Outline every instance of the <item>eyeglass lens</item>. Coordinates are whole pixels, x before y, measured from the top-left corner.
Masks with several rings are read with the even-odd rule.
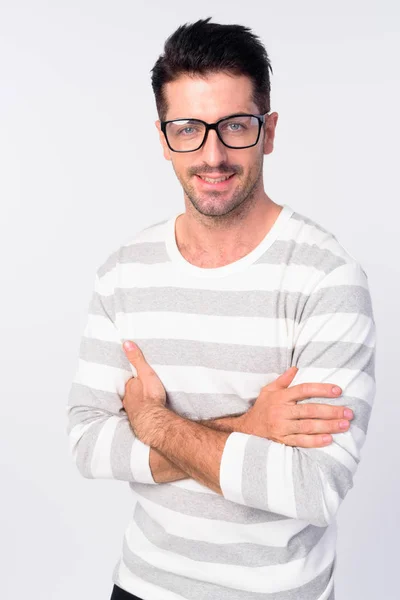
[[[259,130],[259,123],[258,119],[252,116],[237,116],[220,122],[218,128],[220,134],[224,142],[228,145],[237,148],[253,145],[256,142]],[[180,151],[188,151],[197,149],[202,143],[205,136],[206,128],[204,124],[194,119],[177,120],[167,123],[166,128],[166,132],[170,146],[175,150]]]

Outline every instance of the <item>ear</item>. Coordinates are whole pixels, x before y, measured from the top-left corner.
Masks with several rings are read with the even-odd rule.
[[[172,160],[171,156],[171,152],[169,148],[164,135],[161,129],[161,124],[160,120],[158,120],[154,122],[159,133],[160,142],[162,146],[163,150],[163,154],[165,159],[170,161]]]
[[[265,132],[264,136],[263,153],[266,154],[270,154],[273,150],[274,145],[275,131],[278,119],[278,112],[273,112],[267,116],[264,125]]]

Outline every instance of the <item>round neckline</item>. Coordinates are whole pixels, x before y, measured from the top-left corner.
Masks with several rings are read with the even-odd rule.
[[[177,245],[175,230],[177,218],[183,213],[175,213],[166,223],[166,235],[165,240],[167,252],[172,263],[188,274],[198,277],[222,277],[240,271],[248,265],[254,262],[267,250],[276,239],[283,228],[293,213],[291,207],[286,204],[282,204],[282,209],[272,226],[265,236],[256,247],[244,256],[237,260],[219,267],[209,268],[201,267],[194,265],[185,259],[181,253]]]

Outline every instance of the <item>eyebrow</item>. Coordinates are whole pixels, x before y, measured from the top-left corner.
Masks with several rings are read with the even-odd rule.
[[[234,115],[241,114],[247,115],[248,114],[255,114],[250,111],[249,112],[243,111],[239,111],[239,110],[232,113],[230,113],[217,119],[216,122]],[[190,121],[205,120],[193,117],[190,118],[186,117],[177,117],[179,118],[171,119],[172,120],[181,120]]]

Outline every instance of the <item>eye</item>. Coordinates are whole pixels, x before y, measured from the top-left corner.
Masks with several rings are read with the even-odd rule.
[[[186,132],[191,129],[194,129],[191,127],[186,127],[178,131],[179,134]]]
[[[229,123],[228,126],[230,125],[234,125],[233,126],[238,128],[242,127],[242,125],[238,123]],[[233,129],[233,131],[237,131],[239,129]]]
[[[182,129],[178,130],[177,135],[189,135],[192,133],[197,129],[194,127],[186,126],[188,127],[180,128]],[[189,131],[187,130],[193,130],[191,131],[187,132]]]

